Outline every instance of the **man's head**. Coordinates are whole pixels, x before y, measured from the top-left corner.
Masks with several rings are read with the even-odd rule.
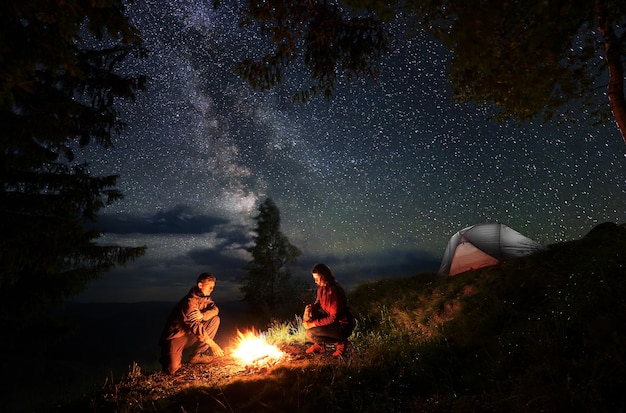
[[[216,277],[209,273],[203,273],[198,276],[197,281],[197,285],[200,290],[204,296],[210,296],[215,286],[216,281]]]

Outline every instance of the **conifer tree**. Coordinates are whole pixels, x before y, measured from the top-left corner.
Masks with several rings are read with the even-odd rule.
[[[123,129],[114,102],[122,98],[133,98],[143,87],[144,77],[124,76],[119,69],[119,64],[132,54],[143,55],[141,40],[125,15],[123,1],[87,2],[76,0],[57,1],[3,0],[0,4],[0,149],[0,327],[4,337],[20,337],[19,340],[2,340],[3,364],[16,350],[33,351],[52,340],[54,328],[43,310],[47,305],[75,295],[103,272],[143,255],[145,248],[100,245],[97,241],[101,234],[94,227],[99,209],[123,197],[115,188],[117,176],[92,176],[86,164],[77,161],[73,155],[77,148],[91,144],[110,147],[112,135]],[[32,340],[23,333],[33,333],[36,337]]]
[[[259,213],[255,218],[257,225],[255,229],[254,245],[248,249],[252,256],[252,260],[245,267],[247,274],[243,279],[243,285],[240,290],[245,293],[244,299],[256,308],[268,311],[273,311],[282,306],[293,297],[293,293],[303,288],[298,284],[292,281],[291,275],[287,266],[296,262],[297,257],[302,254],[298,248],[290,243],[288,239],[280,230],[280,211],[271,198],[267,198],[259,207]]]

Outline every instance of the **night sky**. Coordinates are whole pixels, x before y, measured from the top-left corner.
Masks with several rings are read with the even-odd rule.
[[[582,114],[577,125],[501,124],[489,119],[487,111],[454,102],[446,78],[446,51],[426,35],[416,36],[383,59],[380,81],[341,83],[332,102],[317,98],[306,104],[290,102],[300,77],[297,67],[287,77],[286,85],[270,92],[255,91],[232,71],[234,64],[244,57],[254,57],[264,46],[254,33],[238,28],[237,17],[226,9],[213,10],[205,0],[138,0],[130,10],[134,24],[140,29],[151,56],[144,61],[129,61],[124,70],[130,73],[145,72],[150,78],[147,89],[136,102],[119,103],[128,128],[114,140],[114,149],[91,148],[80,154],[95,174],[119,174],[118,186],[126,198],[103,211],[100,226],[107,232],[101,242],[131,246],[146,245],[149,253],[133,263],[103,275],[75,299],[101,302],[176,301],[187,292],[200,272],[211,271],[219,278],[213,297],[222,301],[241,298],[237,281],[250,257],[246,251],[260,202],[271,196],[281,211],[283,233],[303,252],[291,275],[311,281],[309,270],[316,261],[328,263],[347,290],[362,282],[437,270],[449,237],[459,230],[475,223],[498,221],[545,245],[577,239],[601,222],[626,222],[626,148],[615,125],[595,126]]]

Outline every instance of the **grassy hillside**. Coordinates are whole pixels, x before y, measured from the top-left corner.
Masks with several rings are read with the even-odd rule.
[[[580,240],[551,246],[548,251],[501,265],[444,279],[433,276],[417,276],[407,280],[391,280],[361,287],[353,296],[358,312],[365,317],[364,330],[377,330],[381,336],[377,364],[380,368],[395,365],[411,377],[404,380],[418,398],[411,398],[411,390],[398,396],[407,401],[407,411],[426,400],[423,409],[433,411],[430,401],[438,401],[437,411],[516,411],[520,412],[557,411],[623,411],[626,401],[625,343],[626,337],[626,228],[608,225]]]
[[[211,369],[189,373],[192,377],[167,378],[161,372],[144,372],[136,365],[127,375],[78,401],[56,407],[50,411],[103,412],[291,412],[334,411],[397,412],[565,412],[621,412],[626,404],[626,227],[606,224],[579,240],[553,245],[546,251],[526,258],[511,260],[501,265],[446,278],[433,274],[419,274],[411,278],[385,280],[360,286],[350,294],[350,303],[360,322],[352,338],[353,346],[349,357],[339,361],[328,357],[294,357],[271,368],[220,378]],[[287,321],[288,330],[298,334],[297,321]]]

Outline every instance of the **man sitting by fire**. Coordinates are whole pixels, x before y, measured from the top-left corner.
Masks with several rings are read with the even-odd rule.
[[[324,353],[326,343],[336,343],[333,357],[339,357],[343,355],[349,344],[348,338],[351,334],[355,326],[355,320],[349,309],[345,292],[336,279],[329,267],[324,264],[316,264],[311,271],[314,281],[318,287],[316,302],[306,306],[302,324],[306,331],[306,339],[314,344],[306,350],[306,353]]]
[[[174,374],[181,366],[183,351],[189,347],[194,347],[189,361],[191,363],[210,363],[210,358],[204,354],[210,347],[214,356],[223,356],[225,351],[213,340],[220,326],[219,310],[215,303],[210,296],[215,286],[216,277],[208,273],[201,273],[197,279],[197,283],[181,301],[175,306],[166,323],[160,339],[161,351],[161,364],[165,373]]]

